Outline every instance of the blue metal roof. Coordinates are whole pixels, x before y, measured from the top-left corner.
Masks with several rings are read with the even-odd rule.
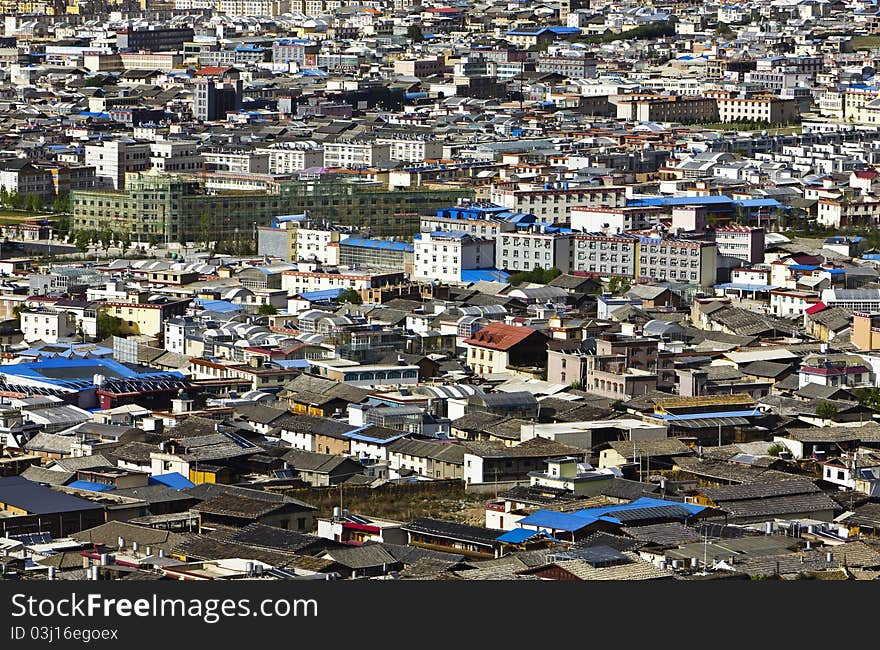
[[[591,517],[587,515],[580,516],[575,513],[564,513],[556,511],[544,510],[539,510],[517,521],[519,526],[525,525],[534,526],[569,532],[575,532],[584,528],[597,521],[599,517]]]
[[[406,242],[374,239],[358,238],[351,237],[340,241],[339,246],[348,246],[369,248],[387,250],[405,251],[410,252],[414,250],[413,244]]]
[[[14,364],[7,364],[0,366],[0,374],[34,381],[39,383],[56,385],[75,390],[86,390],[94,388],[93,378],[95,374],[104,375],[108,380],[121,379],[136,379],[154,377],[183,377],[182,373],[175,371],[159,371],[147,373],[140,373],[119,362],[109,358],[77,358],[69,359],[62,357],[49,359],[43,358],[33,362]]]
[[[243,307],[234,304],[228,301],[222,300],[217,300],[197,299],[193,302],[198,306],[205,310],[221,313],[228,313],[236,311],[242,311]]]
[[[170,473],[151,476],[149,479],[149,484],[157,484],[164,485],[175,490],[180,490],[195,487],[195,484],[178,472],[172,472]]]
[[[581,510],[570,513],[575,516],[590,518],[598,518],[612,515],[616,512],[639,509],[659,508],[674,505],[683,507],[693,515],[705,510],[704,506],[647,497],[642,497],[627,504],[622,504]]]
[[[70,482],[66,487],[97,492],[103,492],[115,490],[115,486],[81,480]]]
[[[817,265],[809,265],[795,264],[790,266],[787,268],[795,270],[812,271],[817,269],[820,267]]]
[[[544,538],[553,541],[559,541],[543,531],[533,530],[529,530],[521,528],[517,528],[506,532],[498,536],[495,540],[506,543],[518,544],[534,538]]]
[[[780,208],[784,206],[773,198],[764,198],[762,199],[751,199],[737,200],[733,201],[734,204],[743,207],[753,208],[756,207],[765,207]]]
[[[298,294],[301,298],[314,302],[332,300],[339,296],[345,289],[343,288],[334,288],[330,289],[307,292],[303,292]]]
[[[291,360],[273,360],[273,363],[283,368],[307,368],[311,365],[308,359],[293,359]],[[260,391],[269,391],[271,388],[263,387]]]
[[[461,281],[469,283],[484,281],[493,282],[507,282],[510,276],[507,272],[495,269],[474,269],[470,270],[461,270]]]
[[[744,283],[736,283],[730,282],[716,285],[716,288],[727,289],[737,289],[747,291],[771,291],[780,287],[777,285],[754,284]]]
[[[647,206],[690,206],[713,205],[729,205],[734,203],[732,198],[722,195],[712,195],[714,196],[692,197],[652,197],[627,200],[626,207]]]

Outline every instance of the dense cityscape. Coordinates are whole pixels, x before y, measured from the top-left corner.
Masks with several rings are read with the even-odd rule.
[[[874,0],[781,0],[713,2],[338,0],[0,0],[0,577],[15,581],[206,580],[880,580],[880,77],[880,9]]]

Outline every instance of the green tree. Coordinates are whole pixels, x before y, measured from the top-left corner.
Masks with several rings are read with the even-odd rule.
[[[87,251],[90,244],[94,237],[94,231],[86,230],[77,230],[74,235],[74,244],[80,251],[85,252]]]
[[[359,292],[351,288],[346,288],[341,291],[338,296],[334,299],[336,303],[343,304],[347,303],[354,304],[362,304],[362,299]]]
[[[39,196],[31,193],[26,195],[23,200],[24,209],[29,212],[34,213],[39,212],[41,208],[41,201]]]
[[[779,457],[780,453],[786,450],[786,447],[780,443],[775,443],[767,448],[767,454],[773,457]]]
[[[524,283],[528,283],[547,284],[560,275],[562,273],[557,267],[547,268],[538,267],[530,271],[523,271],[512,274],[507,281],[512,285],[518,285]]]
[[[406,35],[407,39],[413,42],[421,42],[425,39],[420,25],[415,24],[409,26],[407,30]]]
[[[278,313],[277,307],[271,304],[267,303],[261,305],[258,310],[258,314],[263,315],[274,315]]]
[[[0,205],[5,208],[10,207],[10,194],[8,190],[3,186],[0,190]]]
[[[18,192],[14,191],[9,193],[8,204],[4,207],[8,207],[12,209],[21,209],[23,202],[23,198]]]
[[[859,403],[873,409],[880,409],[880,391],[876,388],[857,388],[851,390]]]
[[[832,420],[837,414],[837,407],[833,404],[829,402],[822,402],[816,407],[815,414],[819,417],[825,420]]]
[[[71,208],[70,204],[69,197],[60,195],[53,200],[52,209],[53,213],[69,213]]]
[[[104,311],[100,311],[97,316],[96,323],[97,336],[98,340],[104,340],[120,333],[123,321],[119,318],[115,317]]]
[[[629,291],[631,287],[631,283],[629,279],[619,276],[614,276],[609,280],[608,287],[608,291],[615,295],[619,295],[624,294]]]
[[[21,321],[21,312],[24,311],[25,307],[23,303],[18,303],[13,309],[13,319],[16,323],[16,327],[20,329]]]

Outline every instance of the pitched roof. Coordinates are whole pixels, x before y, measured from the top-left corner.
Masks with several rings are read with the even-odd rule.
[[[182,535],[174,532],[142,526],[120,521],[110,521],[96,527],[75,533],[70,536],[75,540],[112,547],[116,547],[120,536],[127,546],[136,541],[141,546],[149,545],[169,550],[182,539]]]
[[[464,340],[465,344],[502,351],[508,351],[538,331],[527,327],[508,325],[498,322],[493,322],[480,329],[469,338]]]
[[[21,476],[0,477],[0,500],[7,505],[23,510],[27,513],[38,515],[80,511],[85,510],[103,509],[103,506],[31,481]]]

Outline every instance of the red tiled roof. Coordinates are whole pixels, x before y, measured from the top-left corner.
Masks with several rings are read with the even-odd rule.
[[[827,305],[820,301],[805,310],[806,315],[811,315],[822,311],[827,309]]]
[[[524,340],[537,331],[529,327],[508,325],[501,323],[490,323],[473,334],[471,338],[465,339],[466,344],[484,348],[505,351],[510,349]]]
[[[223,74],[233,68],[226,66],[206,66],[201,68],[195,72],[195,76],[214,76]]]
[[[871,169],[869,170],[860,170],[855,172],[856,177],[858,178],[871,179],[875,178],[879,173],[875,170]]]

